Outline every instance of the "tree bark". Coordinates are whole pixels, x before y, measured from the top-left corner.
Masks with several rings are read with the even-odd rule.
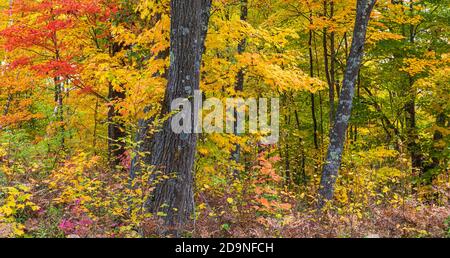
[[[161,130],[154,135],[151,145],[151,152],[147,162],[154,167],[156,171],[171,178],[159,182],[149,198],[147,205],[148,209],[155,215],[163,213],[163,218],[166,229],[162,233],[166,235],[170,234],[178,237],[189,221],[194,210],[194,198],[193,194],[194,180],[193,167],[197,144],[197,135],[193,133],[185,133],[177,134],[172,131],[170,117],[163,125]],[[199,89],[201,59],[204,48],[204,42],[206,35],[209,18],[209,12],[211,5],[211,0],[171,0],[170,64],[169,73],[169,79],[162,107],[162,115],[166,115],[170,112],[171,104],[174,99],[181,98],[188,98],[192,106],[194,91]],[[190,121],[194,124],[194,112],[191,113]]]
[[[352,44],[345,72],[342,89],[335,120],[330,135],[330,144],[328,149],[326,162],[323,168],[319,192],[319,207],[323,207],[325,202],[332,199],[334,194],[334,188],[342,158],[344,144],[347,130],[352,108],[355,89],[355,84],[360,67],[363,54],[366,34],[369,19],[376,0],[357,0],[356,17],[354,28]]]

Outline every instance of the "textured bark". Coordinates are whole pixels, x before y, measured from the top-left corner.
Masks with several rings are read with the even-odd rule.
[[[332,200],[334,193],[334,188],[342,158],[344,144],[349,121],[351,114],[356,81],[362,59],[368,22],[374,5],[377,0],[357,0],[357,8],[356,19],[354,28],[352,44],[343,81],[343,85],[335,120],[330,135],[330,143],[328,150],[326,162],[323,168],[321,182],[319,192],[320,196],[319,203],[319,207],[323,206],[326,200]]]
[[[358,74],[357,83],[357,97],[360,104],[361,102],[361,88],[362,82],[361,73],[359,70]],[[354,127],[353,140],[355,142],[357,142],[358,138],[358,126],[356,123]],[[348,53],[347,56],[346,54],[347,58],[348,58]]]
[[[163,125],[161,130],[154,135],[151,144],[151,152],[147,160],[148,164],[153,165],[158,172],[170,176],[170,179],[160,181],[151,195],[147,204],[150,211],[156,214],[160,212],[165,213],[164,220],[168,230],[161,233],[179,236],[188,222],[194,210],[193,184],[194,180],[193,167],[197,144],[197,135],[193,133],[188,134],[184,133],[176,134],[171,130],[171,119],[168,119]],[[194,0],[190,1],[180,0],[171,0],[171,33],[170,54],[171,62],[169,70],[169,79],[162,107],[162,115],[168,114],[173,100],[179,98],[187,98],[193,101],[194,90],[199,90],[201,58],[204,47],[204,40],[206,35],[209,17],[209,12],[211,4],[211,0]],[[191,121],[194,122],[194,112],[192,112]]]

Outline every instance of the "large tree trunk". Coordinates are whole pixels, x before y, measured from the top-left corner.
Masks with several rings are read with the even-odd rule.
[[[323,169],[319,193],[320,194],[319,207],[323,206],[326,200],[330,200],[333,198],[334,188],[342,158],[344,144],[349,121],[351,113],[355,88],[355,84],[360,67],[363,54],[364,47],[367,28],[370,15],[376,0],[358,0],[356,18],[351,49],[349,57],[347,61],[347,65],[335,120],[330,136],[330,144],[328,150],[326,162]]]
[[[193,184],[194,180],[193,168],[197,142],[197,135],[193,133],[186,133],[176,134],[171,127],[171,118],[163,123],[161,130],[154,135],[151,144],[151,152],[147,162],[162,174],[170,177],[159,182],[151,195],[147,204],[150,211],[156,214],[164,214],[163,218],[168,230],[162,233],[178,236],[192,215],[194,208]],[[171,31],[169,80],[162,107],[162,115],[167,115],[170,111],[172,101],[178,98],[187,98],[193,104],[194,91],[199,89],[201,60],[207,30],[211,0],[171,0]],[[191,112],[191,121],[194,125],[194,112]]]

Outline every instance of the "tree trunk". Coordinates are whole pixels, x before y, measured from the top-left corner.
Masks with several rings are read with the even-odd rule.
[[[238,72],[236,79],[235,91],[238,92],[243,92],[245,78],[244,77],[244,70],[242,67]],[[248,0],[242,0],[240,1],[241,7],[240,21],[247,21],[248,13]],[[233,160],[237,163],[239,163],[241,158],[241,147],[239,144],[235,144],[235,149],[232,153],[232,160]],[[237,51],[239,55],[240,54],[244,53],[246,46],[247,42],[246,37],[239,42]],[[237,136],[237,126],[238,128],[237,119],[237,110],[235,110],[234,117],[234,132]],[[235,178],[239,178],[239,171],[235,170],[233,172]]]
[[[108,91],[108,98],[109,102],[107,118],[108,124],[108,156],[111,169],[115,169],[120,163],[121,159],[123,159],[126,150],[125,145],[124,139],[126,136],[125,125],[120,119],[120,115],[116,107],[116,103],[124,99],[125,97],[125,92],[114,88],[110,81]],[[110,48],[110,56],[114,56],[122,50],[123,46],[117,43],[113,43]]]
[[[318,130],[316,114],[315,96],[314,92],[310,94],[311,100],[311,110],[313,123],[313,127],[314,145],[316,150],[320,149],[319,148],[318,143]],[[309,29],[309,38],[308,42],[309,52],[310,77],[314,77],[314,63],[313,48],[312,43],[313,37],[313,33],[312,29]],[[312,25],[312,12],[310,9],[310,16],[309,14],[310,21],[310,25]]]
[[[285,144],[285,158],[284,156],[285,161],[285,165],[286,185],[289,190],[292,184],[292,177],[291,168],[290,163],[291,165],[290,157],[290,153],[289,136],[289,132],[287,132],[285,136],[286,137]],[[288,127],[290,126],[291,122],[291,115],[289,114],[290,115],[285,115],[285,120]]]
[[[352,43],[342,87],[341,94],[334,124],[330,136],[330,144],[328,150],[326,162],[323,168],[319,192],[320,196],[319,203],[319,207],[323,207],[325,201],[332,199],[334,194],[334,188],[342,158],[344,144],[349,121],[351,114],[352,107],[355,90],[355,84],[360,67],[363,54],[364,47],[367,28],[370,15],[376,0],[357,0],[357,10]]]
[[[108,155],[111,169],[115,169],[117,165],[118,166],[125,153],[125,144],[124,139],[126,135],[125,127],[122,121],[120,121],[120,115],[115,107],[116,102],[125,99],[125,92],[115,90],[111,84],[109,86],[108,98],[110,102],[108,109],[108,114],[107,118],[108,124]]]
[[[320,136],[320,140],[321,154],[323,153],[324,137],[324,130],[323,103],[321,91],[318,92],[319,102],[319,109],[320,121],[319,126]],[[320,78],[321,74],[320,73],[318,53],[317,46],[316,37],[311,37],[313,38],[314,52],[316,67],[316,76]],[[321,155],[320,154],[321,160],[323,155]]]
[[[64,114],[63,95],[64,85],[60,77],[56,77],[54,78],[55,94],[56,111],[55,114],[56,118],[59,123],[60,138],[61,148],[65,150],[65,131],[64,118]],[[57,55],[57,60],[59,59],[59,55]]]
[[[357,96],[358,102],[360,105],[361,101],[361,90],[362,80],[360,71],[358,72],[357,85]],[[354,126],[353,141],[356,142],[357,142],[358,138],[358,125],[356,121]],[[348,54],[347,53],[346,57],[347,55],[347,59],[348,58]]]
[[[302,136],[298,137],[299,141],[299,145],[301,158],[299,160],[298,158],[296,159],[300,162],[301,174],[301,179],[302,180],[297,180],[299,184],[300,181],[305,185],[307,184],[306,171],[306,167],[305,169],[306,163],[306,158],[304,145],[304,141],[302,137],[300,137]],[[301,129],[299,116],[297,110],[294,111],[297,128],[299,131],[299,133]],[[316,167],[316,164],[313,165]]]
[[[178,237],[188,222],[194,210],[194,198],[193,194],[194,180],[193,167],[197,144],[197,135],[193,133],[186,133],[176,134],[171,127],[171,118],[163,123],[161,130],[154,135],[151,144],[151,152],[147,163],[154,166],[156,171],[171,178],[159,182],[150,197],[147,204],[149,209],[154,215],[161,214],[167,228],[162,234],[172,234]],[[207,30],[211,0],[171,0],[170,65],[169,72],[169,79],[162,107],[162,115],[167,115],[170,111],[172,101],[178,98],[188,98],[192,106],[194,91],[199,89],[201,60]],[[190,120],[194,124],[194,112],[191,112]]]
[[[436,120],[436,125],[439,128],[435,130],[433,137],[433,146],[430,153],[431,159],[431,163],[425,166],[423,170],[424,179],[424,183],[428,185],[432,184],[434,180],[438,174],[437,170],[441,164],[441,162],[443,159],[444,147],[439,142],[444,139],[444,134],[438,129],[446,127],[446,122],[448,118],[446,114],[442,112],[437,115]]]
[[[324,62],[324,66],[326,78],[329,88],[329,128],[332,128],[334,117],[334,109],[335,111],[334,102],[334,82],[333,82],[330,74],[329,65],[328,53],[327,36],[327,30],[326,26],[323,30],[323,40]],[[324,0],[323,4],[324,6],[324,16],[326,19],[327,13],[328,4],[327,0]]]
[[[414,186],[418,186],[418,182],[422,179],[423,171],[423,161],[424,159],[420,144],[419,143],[419,136],[417,131],[416,120],[416,90],[414,87],[414,78],[412,75],[408,74],[408,100],[405,107],[406,112],[406,116],[407,136],[408,136],[407,145],[411,156],[412,166],[412,171],[413,175],[417,174],[418,180],[414,184]],[[410,28],[409,41],[412,46],[415,42],[415,32],[414,25],[410,24]],[[413,4],[411,1],[410,6],[410,12],[413,16]]]
[[[335,37],[335,32],[333,29],[330,34],[330,75],[331,85],[336,88],[333,91],[334,96],[333,97],[333,101],[334,101],[336,95],[339,100],[340,90],[339,86],[336,82],[335,68],[336,64],[336,58]],[[330,5],[330,19],[333,20],[334,16],[334,2],[335,1],[331,0]],[[335,111],[336,110],[333,110],[333,115]],[[333,103],[333,107],[334,107],[334,103]]]

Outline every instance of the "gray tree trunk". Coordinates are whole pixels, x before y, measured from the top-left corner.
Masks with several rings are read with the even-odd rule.
[[[154,166],[155,170],[170,177],[170,179],[160,181],[151,195],[147,204],[150,211],[156,215],[159,212],[164,214],[163,218],[167,229],[163,234],[171,234],[178,237],[188,223],[194,210],[194,198],[193,194],[194,180],[193,168],[197,144],[197,135],[193,133],[187,134],[177,134],[172,131],[170,118],[163,125],[160,131],[156,133],[152,139],[150,155],[147,159],[147,164]],[[194,90],[199,90],[201,61],[208,24],[211,0],[171,0],[171,31],[169,80],[162,107],[162,115],[168,114],[173,100],[179,98],[188,98],[193,103]],[[192,111],[191,117],[192,125],[195,118]]]
[[[341,163],[345,139],[352,108],[353,100],[355,89],[355,84],[360,67],[364,48],[366,33],[369,19],[376,0],[357,0],[357,9],[352,44],[349,57],[347,61],[347,65],[337,111],[335,119],[330,136],[330,143],[328,150],[326,162],[323,168],[319,192],[319,207],[322,207],[326,201],[333,198],[335,183],[338,175],[338,171]]]

